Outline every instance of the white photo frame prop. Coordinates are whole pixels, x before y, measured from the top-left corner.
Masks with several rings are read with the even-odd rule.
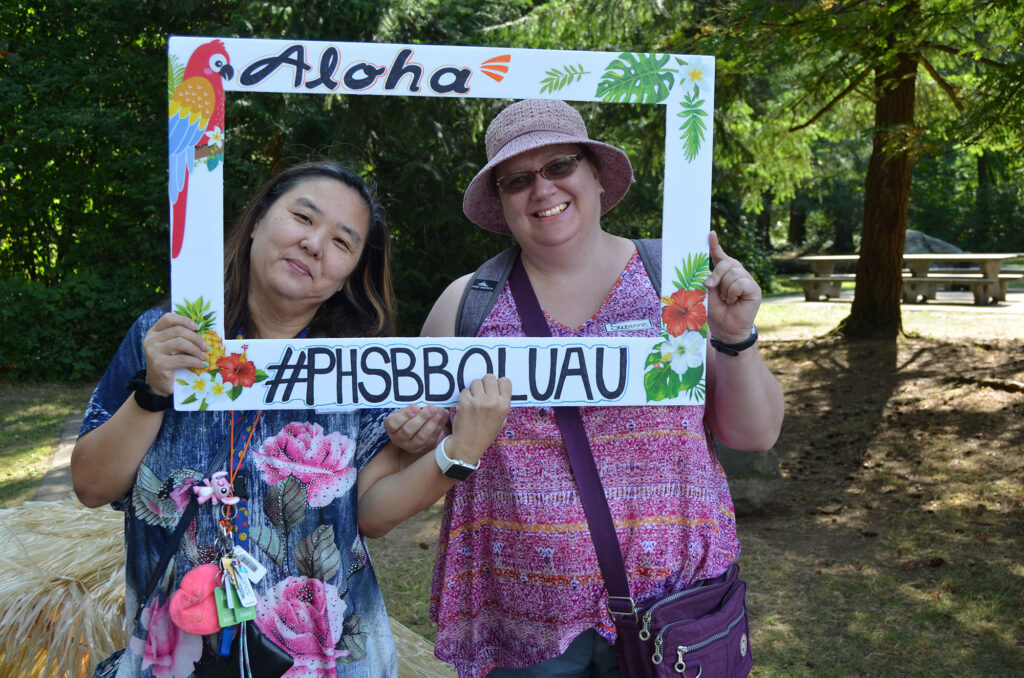
[[[462,387],[488,372],[512,378],[514,405],[686,405],[704,402],[707,332],[704,281],[709,272],[707,246],[710,218],[714,57],[687,55],[172,36],[169,40],[169,142],[172,308],[197,318],[213,351],[209,368],[198,374],[183,369],[176,374],[175,409],[196,410],[397,407],[412,403],[454,404]],[[650,322],[623,323],[603,338],[432,338],[235,340],[225,337],[223,286],[223,166],[226,131],[223,118],[225,91],[425,97],[538,98],[666,106],[661,298],[663,311],[660,337],[636,337],[636,330],[650,329]]]

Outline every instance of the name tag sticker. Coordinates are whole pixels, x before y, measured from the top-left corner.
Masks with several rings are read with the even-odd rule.
[[[652,329],[652,321],[648,318],[643,319],[633,320],[613,323],[604,323],[605,331],[610,333],[635,331]]]

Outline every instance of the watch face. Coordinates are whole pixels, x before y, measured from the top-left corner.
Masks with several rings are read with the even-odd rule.
[[[475,469],[468,466],[456,463],[454,463],[443,472],[445,476],[460,481],[465,480],[472,474]]]

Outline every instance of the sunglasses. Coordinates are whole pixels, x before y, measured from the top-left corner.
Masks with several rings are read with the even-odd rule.
[[[547,163],[538,170],[526,170],[512,173],[497,179],[496,183],[498,188],[505,194],[514,194],[530,188],[534,183],[536,174],[539,174],[547,180],[552,181],[568,177],[575,173],[584,155],[580,153],[556,158]]]

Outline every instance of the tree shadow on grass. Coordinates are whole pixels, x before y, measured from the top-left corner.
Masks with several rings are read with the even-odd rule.
[[[971,384],[989,374],[1020,374],[1020,362],[1008,369],[1003,356],[964,345],[914,339],[897,343],[821,341],[766,345],[766,360],[782,381],[787,395],[787,420],[777,448],[787,481],[775,504],[763,515],[739,519],[756,665],[754,676],[847,676],[854,675],[931,676],[945,666],[960,675],[1005,675],[1006,668],[1024,664],[1024,631],[1018,611],[1024,608],[1024,576],[1017,539],[1024,529],[1024,473],[1017,441],[1024,439],[1024,397],[984,393]]]

